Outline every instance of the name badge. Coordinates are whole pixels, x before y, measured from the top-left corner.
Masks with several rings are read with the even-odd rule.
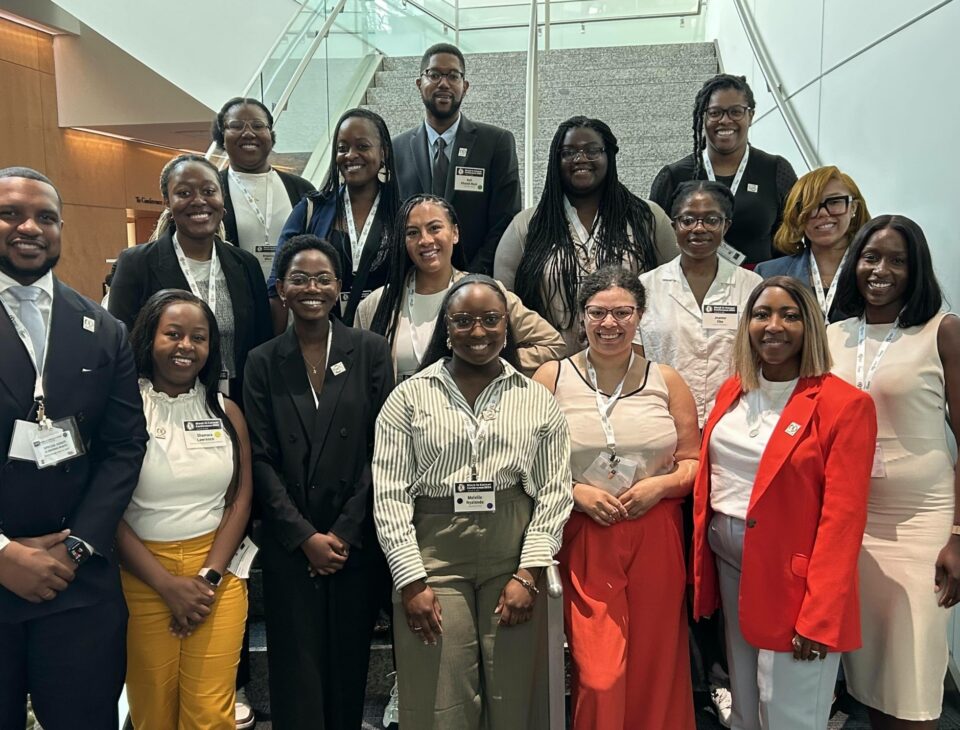
[[[885,459],[881,445],[877,442],[875,445],[875,449],[870,478],[886,478]]]
[[[586,483],[604,490],[617,498],[634,484],[638,462],[628,458],[614,456],[608,452],[600,453],[583,474],[583,478]]]
[[[350,291],[342,291],[339,297],[339,299],[341,314],[345,314],[348,306],[350,295]],[[360,292],[360,302],[371,294],[372,290],[367,289]]]
[[[226,445],[228,439],[223,427],[221,419],[207,419],[205,420],[188,420],[183,422],[184,435],[186,444],[189,449],[214,448]]]
[[[248,579],[252,563],[259,550],[258,546],[247,536],[242,541],[235,554],[227,567],[227,571],[241,579]]]
[[[722,241],[720,246],[717,251],[718,255],[736,266],[740,266],[745,259],[746,255],[734,248],[725,241]]]
[[[34,421],[15,420],[7,458],[33,462],[39,469],[50,467],[81,455],[84,451],[74,419],[70,418],[53,421],[49,427],[42,427]]]
[[[720,330],[735,331],[738,326],[738,307],[735,305],[704,305],[702,313],[702,325],[703,329],[712,330]]]
[[[276,245],[262,244],[254,247],[254,253],[258,260],[263,264],[272,264],[274,259],[277,246]]]
[[[475,192],[481,193],[484,192],[485,169],[481,168],[458,166],[455,169],[454,191]]]
[[[480,512],[495,512],[495,490],[493,481],[471,481],[467,482],[455,482],[454,487],[454,493],[453,497],[455,513]]]

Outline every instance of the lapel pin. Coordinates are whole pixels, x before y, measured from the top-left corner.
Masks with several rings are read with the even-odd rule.
[[[95,320],[92,318],[84,315],[82,324],[84,329],[92,333],[95,332]]]
[[[331,366],[331,371],[335,376],[343,373],[346,369],[342,362],[338,362]]]
[[[801,426],[800,424],[795,422],[791,422],[785,430],[788,435],[793,436],[800,430]]]
[[[468,149],[462,147],[458,149],[458,157],[463,157],[463,158],[467,157],[468,151]]]
[[[753,183],[749,183],[748,185],[747,183],[747,191],[751,193],[757,193],[758,191],[758,185]]]

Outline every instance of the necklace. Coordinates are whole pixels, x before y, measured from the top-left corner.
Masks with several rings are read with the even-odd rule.
[[[303,355],[304,361],[310,369],[313,375],[318,375],[319,373],[318,369],[321,364],[325,363],[326,357],[325,353],[324,356],[314,365]]]

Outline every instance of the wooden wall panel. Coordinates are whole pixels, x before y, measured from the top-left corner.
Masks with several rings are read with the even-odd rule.
[[[0,167],[23,165],[43,170],[46,165],[40,83],[40,72],[6,61],[0,61],[0,99],[4,100],[0,105],[0,128],[2,135],[0,146]]]
[[[99,302],[102,297],[102,283],[111,266],[105,260],[114,258],[127,247],[126,226],[126,214],[123,209],[111,208],[99,208],[82,205],[66,204],[63,210],[64,225],[62,239],[62,255],[56,269],[57,276],[81,293]]]
[[[177,155],[176,151],[151,147],[141,144],[127,143],[125,150],[124,168],[126,195],[126,208],[154,211],[158,213],[163,210],[159,185],[159,179],[162,168],[171,159]]]
[[[0,59],[34,70],[40,69],[39,58],[39,49],[40,41],[38,31],[6,21],[0,21]]]

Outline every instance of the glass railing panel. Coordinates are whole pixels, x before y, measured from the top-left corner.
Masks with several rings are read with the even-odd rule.
[[[550,49],[559,49],[704,42],[705,28],[702,16],[598,20],[579,23],[550,23]],[[543,46],[543,38],[541,34],[541,49]]]

